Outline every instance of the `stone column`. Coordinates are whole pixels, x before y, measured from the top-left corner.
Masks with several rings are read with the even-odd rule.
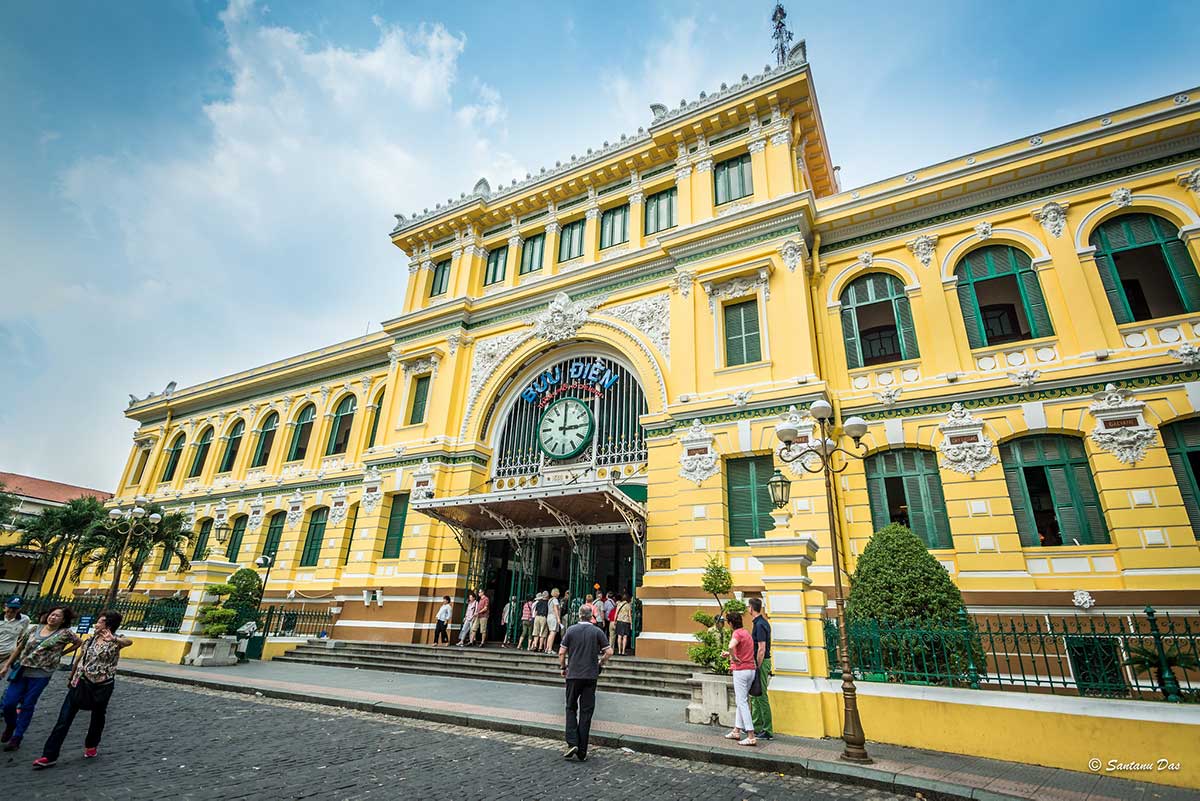
[[[507,243],[507,247],[505,273],[504,285],[510,287],[516,286],[518,282],[518,276],[522,246],[524,241],[521,236],[514,231],[513,235],[508,238]]]
[[[559,233],[562,227],[555,218],[546,225],[544,230],[545,234],[543,256],[543,269],[546,275],[555,275],[558,271],[558,261]]]
[[[691,185],[692,205],[691,213],[693,222],[699,222],[714,216],[713,161],[705,149],[704,157],[695,163],[695,171],[692,177]]]
[[[583,264],[589,264],[597,261],[599,254],[600,230],[600,210],[594,199],[587,210],[585,216],[585,221],[583,256]]]
[[[644,195],[639,186],[629,195],[629,215],[628,244],[631,251],[642,249],[644,242]]]
[[[753,140],[749,143],[748,150],[751,156],[752,178],[754,189],[752,199],[756,202],[768,199],[772,196],[774,188],[768,174],[768,167],[766,151],[766,138],[762,137]]]

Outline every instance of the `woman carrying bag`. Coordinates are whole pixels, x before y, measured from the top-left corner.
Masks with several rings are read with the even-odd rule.
[[[42,756],[33,762],[33,769],[43,769],[55,765],[63,743],[79,710],[91,711],[89,726],[84,741],[84,758],[95,758],[104,728],[107,708],[114,688],[116,668],[120,657],[120,650],[132,644],[132,640],[116,635],[123,616],[119,612],[108,610],[99,614],[95,624],[95,632],[82,647],[80,657],[73,667],[68,684],[68,692],[61,708],[59,718],[45,744]]]
[[[82,641],[70,628],[75,613],[68,607],[56,606],[43,616],[40,623],[31,624],[18,641],[16,648],[0,670],[7,679],[8,685],[1,702],[5,730],[0,737],[4,751],[16,751],[32,718],[38,699],[48,684],[63,655],[73,652]]]

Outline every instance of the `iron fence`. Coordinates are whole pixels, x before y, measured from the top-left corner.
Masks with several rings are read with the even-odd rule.
[[[333,625],[332,615],[327,607],[316,609],[295,609],[284,606],[271,606],[264,611],[264,628],[268,636],[295,636],[328,637]]]
[[[29,600],[21,610],[33,620],[37,620],[45,613],[57,606],[69,606],[76,615],[76,627],[83,618],[94,620],[103,610],[112,609],[122,614],[121,630],[164,632],[179,632],[187,606],[187,599],[162,598],[143,601],[118,600],[108,605],[104,596],[84,596],[68,597],[42,596]]]
[[[849,650],[856,680],[1134,699],[1200,703],[1200,619],[1174,616],[1147,607],[1142,613],[1117,614],[969,615],[963,611],[952,625],[924,622],[889,624],[872,621],[849,624]],[[842,676],[837,656],[838,628],[835,620],[824,621],[831,678]]]

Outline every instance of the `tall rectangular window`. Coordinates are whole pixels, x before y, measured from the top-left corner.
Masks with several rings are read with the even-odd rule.
[[[748,153],[716,164],[714,168],[714,193],[716,206],[751,195],[753,193],[751,157]]]
[[[149,452],[149,448],[139,448],[135,460],[135,464],[130,478],[129,485],[137,485],[141,480],[147,463]]]
[[[437,263],[432,272],[429,294],[430,298],[446,293],[448,286],[449,273],[451,264],[451,260],[447,259]]]
[[[676,226],[676,206],[677,190],[674,186],[668,189],[649,196],[645,201],[645,222],[644,231],[648,235]]]
[[[761,361],[761,341],[759,319],[756,300],[748,300],[743,302],[727,304],[723,308],[726,366],[734,366]]]
[[[518,274],[522,275],[540,270],[543,265],[543,255],[545,239],[545,234],[538,234],[527,239],[522,246],[521,261]]]
[[[199,532],[197,536],[192,558],[193,561],[199,561],[206,558],[206,554],[209,536],[211,532],[214,521],[210,518],[203,521]]]
[[[560,232],[558,262],[564,262],[582,256],[585,227],[585,219],[580,219],[563,226]]]
[[[600,248],[604,249],[628,241],[628,224],[629,204],[603,211],[601,217],[601,231]]]
[[[272,515],[270,519],[267,532],[261,554],[274,556],[277,552],[280,545],[286,519],[286,512],[281,511]]]
[[[328,509],[323,507],[315,510],[311,514],[307,533],[299,565],[304,568],[318,565],[320,553],[322,547],[328,513]]]
[[[506,264],[507,258],[507,246],[501,246],[488,252],[486,267],[484,284],[485,286],[497,283],[503,281],[505,277]]]
[[[405,494],[393,495],[383,549],[382,558],[389,559],[399,558],[401,549],[409,496]]]
[[[769,455],[726,460],[725,473],[730,547],[744,546],[749,539],[761,538],[775,526],[770,514],[772,507],[767,481],[773,473],[773,457]]]
[[[427,375],[416,378],[413,384],[413,398],[410,411],[409,420],[409,424],[419,424],[424,422],[426,413],[427,399],[431,377]]]
[[[159,565],[159,571],[166,571],[169,567],[171,563],[173,555],[172,551],[168,548],[164,546],[163,551],[162,558]]]
[[[343,548],[343,557],[342,562],[344,566],[349,563],[356,527],[359,507],[356,503],[351,510],[349,523],[347,530],[345,544]]]

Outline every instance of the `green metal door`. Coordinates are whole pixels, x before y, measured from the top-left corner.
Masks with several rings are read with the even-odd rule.
[[[506,631],[508,641],[516,644],[520,637],[521,618],[523,605],[532,596],[536,589],[540,558],[541,540],[528,537],[512,542],[513,550],[510,560],[510,581],[509,594],[510,608]]]

